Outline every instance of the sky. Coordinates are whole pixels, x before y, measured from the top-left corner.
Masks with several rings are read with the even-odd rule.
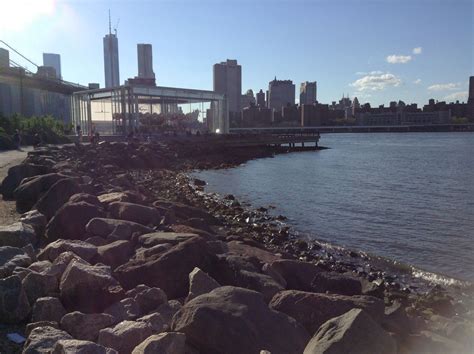
[[[103,36],[108,33],[108,9],[112,15],[112,26],[118,33],[121,82],[137,75],[137,43],[151,43],[153,47],[153,63],[158,85],[212,90],[212,64],[235,58],[242,66],[242,90],[265,91],[273,78],[294,80],[298,98],[300,82],[318,81],[318,101],[324,103],[339,100],[343,94],[376,105],[402,100],[406,103],[424,104],[430,99],[466,102],[469,76],[474,75],[474,5],[472,0],[250,0],[235,1],[231,0],[113,0],[0,0],[0,38],[35,63],[42,66],[42,52],[60,53],[63,80],[84,84],[97,81],[104,87]],[[33,71],[32,65],[12,53],[11,58]]]

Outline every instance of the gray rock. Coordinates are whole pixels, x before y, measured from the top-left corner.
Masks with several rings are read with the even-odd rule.
[[[20,248],[13,247],[9,246],[0,247],[0,278],[4,278],[10,276],[16,267],[28,267],[32,262],[31,258]]]
[[[292,318],[282,313],[269,309],[260,293],[246,289],[227,286],[217,288],[206,294],[197,297],[185,304],[173,318],[172,329],[185,334],[187,342],[196,348],[199,352],[214,353],[257,353],[264,348],[274,354],[285,353],[301,353],[309,340],[309,336],[305,329]]]
[[[136,320],[138,322],[144,322],[148,324],[152,329],[153,333],[159,333],[165,330],[169,330],[170,328],[169,323],[167,323],[163,317],[158,313],[152,313],[145,316],[141,317]]]
[[[80,354],[115,354],[118,352],[112,349],[107,348],[90,341],[79,340],[73,339],[68,339],[64,340],[59,340],[55,345],[52,354],[67,354],[71,353]]]
[[[90,220],[97,217],[103,217],[104,213],[102,209],[96,205],[91,204],[84,202],[66,202],[56,213],[46,226],[46,237],[51,241],[60,238],[66,239],[81,240],[87,238],[85,227]]]
[[[81,258],[87,261],[87,262],[91,262],[97,256],[98,252],[97,247],[91,244],[78,240],[67,240],[59,239],[47,245],[37,256],[39,260],[48,260],[54,262],[55,260],[61,253],[70,251],[74,253]]]
[[[0,225],[0,246],[8,246],[21,248],[29,244],[35,244],[37,240],[35,231],[32,226],[21,222],[17,222],[7,226]]]
[[[58,298],[52,297],[43,297],[38,299],[35,303],[33,307],[32,314],[32,322],[46,321],[50,321],[59,323],[64,315],[66,314],[66,310]]]
[[[137,302],[132,298],[125,298],[123,299],[104,310],[104,313],[113,316],[118,323],[125,320],[135,320],[140,314],[140,310]]]
[[[152,233],[154,230],[141,224],[130,221],[114,219],[100,218],[93,218],[86,226],[86,230],[88,234],[96,236],[100,236],[104,238],[108,236],[112,233],[120,239],[129,240],[133,234],[141,234]]]
[[[36,300],[42,297],[58,294],[59,290],[59,284],[58,279],[56,276],[48,274],[43,274],[32,271],[22,280],[23,287],[25,291],[29,301],[30,305],[34,304]]]
[[[185,354],[185,345],[186,337],[183,333],[171,332],[150,336],[133,350],[132,354],[152,354],[156,353],[165,354]]]
[[[117,323],[113,316],[104,313],[90,314],[85,314],[77,311],[66,314],[61,320],[61,328],[68,332],[76,339],[92,341],[96,341],[99,335],[99,331],[104,328],[109,327]]]
[[[159,224],[161,220],[161,216],[159,212],[156,208],[148,207],[143,205],[125,202],[114,202],[109,204],[108,210],[113,218],[135,222],[144,225],[155,225]]]
[[[41,321],[37,322],[32,322],[27,324],[25,328],[25,335],[28,337],[32,330],[39,327],[45,327],[47,326],[52,327],[58,329],[60,329],[59,325],[57,322],[51,321]]]
[[[13,198],[13,193],[15,189],[19,186],[21,182],[24,178],[33,177],[33,176],[45,174],[50,172],[50,168],[46,166],[34,164],[26,163],[14,166],[8,169],[8,174],[2,182],[0,186],[0,192],[5,199],[9,199]]]
[[[67,333],[61,330],[48,326],[42,327],[37,327],[33,329],[26,340],[22,354],[38,354],[42,353],[46,354],[50,354],[55,346],[57,341],[65,339],[72,339],[72,337]]]
[[[207,293],[220,286],[220,284],[207,274],[200,269],[196,267],[189,275],[189,292],[186,301],[189,301],[198,296]]]
[[[155,233],[150,233],[142,235],[138,238],[138,241],[142,246],[150,248],[151,247],[162,244],[170,244],[175,245],[179,243],[187,240],[197,236],[196,234],[188,233],[161,232],[153,232]]]
[[[362,286],[361,281],[357,278],[350,275],[333,272],[321,272],[314,277],[311,286],[313,292],[324,293],[328,292],[331,293],[351,296],[352,295],[360,295],[362,292]]]
[[[80,192],[81,189],[75,178],[65,178],[59,180],[50,187],[41,197],[38,201],[35,206],[37,210],[45,216],[48,220],[52,218],[58,209],[60,209],[69,199],[73,195]]]
[[[141,314],[146,314],[156,309],[163,304],[167,302],[167,297],[163,290],[155,287],[152,288],[145,285],[139,285],[133,291],[129,291],[134,294],[134,298],[139,308]]]
[[[294,318],[306,328],[309,333],[315,333],[318,328],[325,322],[330,319],[341,315],[354,308],[359,308],[365,311],[379,324],[384,316],[384,302],[380,299],[368,296],[348,296],[332,294],[331,295],[305,292],[294,290],[286,290],[278,293],[274,296],[269,305],[273,309],[286,314]]]
[[[16,208],[19,213],[23,213],[29,211],[36,203],[44,192],[45,192],[55,183],[59,180],[64,178],[68,176],[66,176],[56,173],[51,173],[42,175],[23,180],[19,186],[14,190],[13,195],[16,201]]]
[[[397,353],[397,347],[395,341],[369,316],[360,309],[353,309],[342,315],[334,318],[323,324],[305,348],[304,354],[335,354],[344,353],[351,354],[362,353],[385,354],[393,354]]]
[[[109,265],[113,269],[127,262],[134,251],[132,243],[129,241],[123,240],[119,240],[102,246],[97,247],[98,257],[98,261],[104,264]]]
[[[115,269],[114,274],[123,286],[129,289],[134,287],[139,284],[144,284],[162,289],[169,298],[175,298],[187,296],[188,291],[188,275],[196,266],[206,270],[210,263],[210,257],[205,240],[197,236],[195,236],[173,247],[166,252],[144,260],[131,260]]]
[[[175,300],[171,300],[167,302],[158,307],[159,308],[155,311],[162,317],[170,329],[171,327],[171,323],[174,316],[182,307],[181,303],[179,301]]]
[[[45,234],[44,233],[46,227],[47,221],[46,217],[37,210],[33,209],[21,215],[20,220],[20,221],[24,223],[32,226],[36,233],[37,237],[41,237]]]
[[[283,259],[274,261],[265,265],[263,269],[265,273],[273,277],[278,282],[287,289],[306,291],[312,291],[311,283],[316,276],[321,273],[321,269],[315,265],[311,263],[294,260]]]
[[[115,349],[120,353],[131,353],[133,349],[151,335],[152,335],[152,329],[146,322],[124,321],[111,328],[105,328],[100,331],[99,336],[98,343],[103,346]]]
[[[123,290],[119,283],[112,277],[110,267],[104,266],[93,266],[82,263],[76,260],[71,260],[63,274],[60,283],[60,298],[65,307],[70,310],[76,310],[87,313],[96,313],[101,312],[110,305],[120,300],[124,294]]]
[[[14,275],[0,280],[0,318],[3,323],[18,323],[24,320],[30,312],[30,306],[25,292],[22,286],[22,281],[18,276]]]

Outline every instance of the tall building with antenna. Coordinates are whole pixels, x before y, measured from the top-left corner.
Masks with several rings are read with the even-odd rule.
[[[110,14],[109,10],[109,33],[103,38],[104,54],[104,62],[105,84],[106,88],[120,86],[119,67],[118,43],[117,32],[117,28],[114,29],[114,35],[112,32]]]

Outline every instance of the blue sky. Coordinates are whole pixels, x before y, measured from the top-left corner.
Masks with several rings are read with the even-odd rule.
[[[112,27],[119,21],[118,29],[121,81],[137,74],[136,43],[149,43],[153,44],[154,68],[158,85],[204,89],[212,89],[212,65],[228,58],[237,60],[242,66],[242,89],[265,90],[274,77],[293,80],[298,89],[302,81],[318,81],[318,101],[325,103],[340,99],[343,93],[358,97],[360,102],[369,102],[376,105],[399,99],[424,104],[429,98],[466,101],[469,75],[474,75],[474,12],[472,0],[361,0],[225,1],[203,0],[145,1],[118,0],[112,1],[84,0],[0,0],[0,37],[36,63],[42,64],[42,52],[61,53],[62,74],[65,80],[82,83],[97,82],[104,83],[102,38],[108,31],[108,8],[112,13]]]

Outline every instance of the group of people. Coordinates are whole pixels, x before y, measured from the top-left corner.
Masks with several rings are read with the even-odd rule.
[[[99,132],[97,131],[96,130],[95,125],[92,125],[92,127],[89,134],[89,139],[92,144],[95,145],[99,142],[100,136]],[[76,134],[78,137],[78,142],[81,143],[83,142],[83,136],[82,129],[80,125],[77,125],[76,128]]]

